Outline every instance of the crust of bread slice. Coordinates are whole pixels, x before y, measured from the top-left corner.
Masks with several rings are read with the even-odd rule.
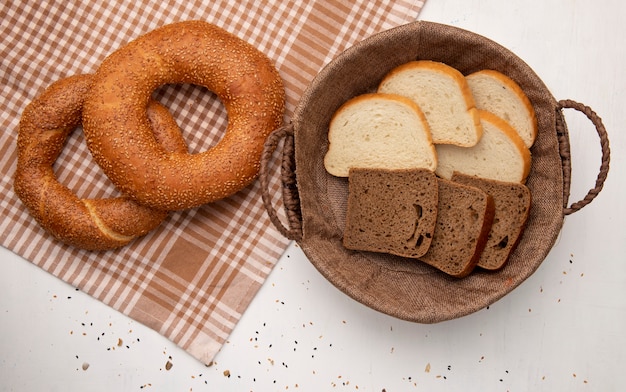
[[[466,76],[471,91],[478,109],[486,110],[494,114],[508,122],[519,134],[527,147],[531,148],[537,135],[537,120],[534,109],[528,97],[517,83],[512,79],[503,73],[493,70],[481,70]]]
[[[415,169],[399,170],[354,168],[350,170],[348,203],[343,241],[343,245],[348,249],[364,251],[387,253],[410,258],[417,258],[423,256],[429,248],[433,237],[437,219],[438,197],[438,181],[435,173],[427,169]]]
[[[451,276],[459,278],[467,276],[474,270],[485,245],[492,225],[494,213],[494,201],[490,195],[478,188],[438,178],[439,198],[437,220],[434,235],[429,250],[419,259]]]
[[[507,123],[496,115],[483,110],[479,110],[481,121],[483,125],[483,135],[479,143],[472,147],[467,148],[449,145],[436,145],[438,164],[436,172],[440,177],[450,179],[455,171],[465,174],[502,181],[524,183],[530,171],[531,163],[531,153],[515,130]]]
[[[488,270],[497,270],[502,268],[506,263],[519,242],[525,228],[529,215],[531,203],[531,194],[529,189],[523,184],[484,179],[455,172],[452,178],[454,182],[476,187],[491,195],[494,200],[495,210],[493,223],[485,246],[478,261],[478,267]]]
[[[423,111],[428,121],[435,144],[451,144],[466,147],[475,145],[482,136],[482,128],[472,94],[466,79],[459,71],[452,67],[440,62],[425,60],[419,60],[406,63],[395,68],[386,75],[379,85],[378,92],[398,94],[412,99]]]
[[[437,157],[431,134],[426,120],[420,108],[411,100],[398,95],[371,93],[361,95],[351,99],[342,105],[334,114],[330,121],[328,135],[329,145],[324,160],[324,166],[330,174],[340,177],[348,177],[350,168],[355,167],[364,168],[409,169],[425,168],[434,171],[437,165]]]

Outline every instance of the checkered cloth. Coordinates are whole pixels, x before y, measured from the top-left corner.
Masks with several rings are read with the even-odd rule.
[[[69,75],[94,72],[107,55],[136,37],[165,24],[181,20],[202,19],[228,30],[256,47],[274,61],[285,83],[287,98],[286,120],[291,115],[303,91],[322,67],[343,50],[373,33],[415,20],[424,2],[419,0],[327,1],[317,0],[297,2],[285,0],[250,2],[214,1],[113,1],[101,2],[28,0],[4,2],[0,5],[0,107],[0,120],[3,131],[0,135],[0,208],[3,218],[0,222],[0,244],[52,274],[165,336],[204,363],[209,363],[220,348],[288,244],[269,222],[261,200],[258,181],[230,198],[194,209],[174,212],[154,231],[118,251],[90,252],[68,247],[52,239],[35,221],[13,192],[12,178],[16,165],[16,143],[18,122],[24,107],[53,82]],[[227,121],[223,107],[213,94],[197,86],[169,85],[158,89],[153,96],[168,107],[180,126],[192,152],[205,151],[220,138]],[[101,198],[117,196],[117,191],[95,164],[85,145],[82,131],[72,133],[54,167],[59,180],[82,198]],[[279,185],[277,180],[270,186],[278,195]]]

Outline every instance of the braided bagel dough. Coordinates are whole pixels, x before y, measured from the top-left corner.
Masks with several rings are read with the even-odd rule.
[[[84,106],[83,121],[87,144],[96,161],[115,185],[125,193],[142,204],[161,209],[176,210],[194,207],[229,196],[250,184],[258,174],[263,144],[269,133],[281,124],[284,107],[284,90],[280,76],[267,57],[252,46],[218,27],[201,21],[187,21],[167,25],[148,33],[129,43],[107,57],[96,72],[92,88]],[[159,86],[171,83],[188,83],[203,86],[214,92],[225,107],[228,115],[228,125],[222,139],[212,148],[197,154],[169,153],[160,148],[151,136],[150,128],[145,118],[145,106],[153,91]]]
[[[18,160],[14,180],[14,190],[40,225],[59,240],[70,245],[89,250],[101,250],[117,248],[125,245],[135,238],[144,235],[161,223],[168,213],[142,206],[125,196],[102,199],[80,199],[65,186],[58,182],[52,167],[62,150],[68,135],[81,124],[81,110],[92,79],[92,75],[79,75],[66,78],[54,83],[26,107],[20,120],[18,138]],[[154,125],[154,141],[168,151],[186,152],[187,148],[179,130],[175,132],[175,123],[165,108],[151,100],[147,112],[150,123]]]

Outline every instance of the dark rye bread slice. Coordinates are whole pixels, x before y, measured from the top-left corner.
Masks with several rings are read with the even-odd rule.
[[[517,245],[523,232],[530,212],[531,198],[530,190],[524,184],[485,179],[456,172],[452,175],[452,181],[480,188],[492,196],[494,200],[495,208],[494,220],[484,249],[478,262],[479,267],[489,270],[496,270],[502,268]]]
[[[418,259],[452,276],[460,278],[466,276],[472,272],[476,265],[487,240],[494,214],[494,203],[492,197],[480,189],[439,178],[439,196],[437,222],[432,242],[428,252]]]
[[[417,258],[426,253],[432,240],[436,222],[438,201],[438,181],[433,171],[426,169],[397,169],[351,168],[349,172],[349,191],[347,212],[343,243],[347,249],[387,253],[405,257]]]

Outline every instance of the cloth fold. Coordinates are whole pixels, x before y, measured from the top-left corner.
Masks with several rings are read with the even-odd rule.
[[[16,165],[17,128],[23,108],[53,82],[70,75],[94,72],[106,56],[129,41],[164,24],[182,20],[199,19],[214,23],[252,44],[274,61],[284,81],[287,97],[286,122],[290,117],[302,93],[319,70],[343,50],[372,34],[415,20],[425,1],[389,0],[347,2],[322,0],[297,2],[282,0],[253,2],[201,1],[125,2],[42,2],[28,0],[0,4],[0,98],[2,132],[0,136],[0,207],[3,218],[0,222],[0,244],[66,282],[162,334],[207,365],[219,350],[286,247],[289,242],[271,225],[263,206],[258,181],[230,198],[194,209],[174,212],[154,231],[121,249],[103,252],[88,252],[60,244],[39,227],[13,191],[12,180]],[[178,123],[192,153],[206,150],[219,140],[227,122],[226,112],[213,94],[200,87],[188,85],[166,85],[152,95],[168,108]],[[93,161],[79,129],[72,133],[54,167],[58,179],[83,199],[117,196],[117,191]],[[270,188],[279,194],[278,176]]]

